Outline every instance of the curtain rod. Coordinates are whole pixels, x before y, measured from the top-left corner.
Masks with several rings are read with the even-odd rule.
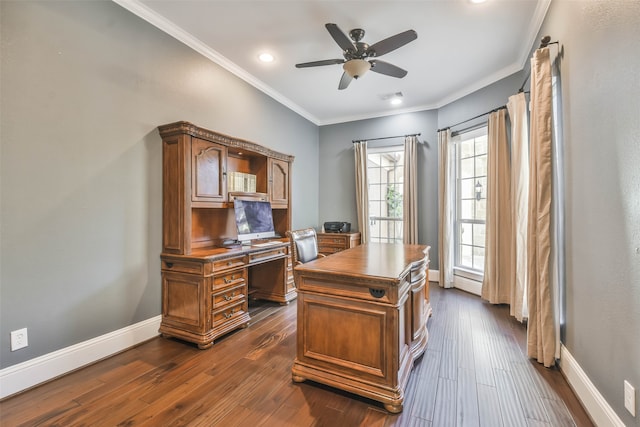
[[[506,108],[506,106],[504,105],[487,112],[486,112],[460,122],[437,130],[437,132],[438,132],[449,129],[456,126],[466,123],[473,120],[498,111]]]
[[[552,44],[558,44],[559,46],[559,41],[550,42],[551,39],[549,35],[542,37],[541,42],[539,48],[543,48],[548,46]],[[518,92],[522,92],[524,91],[524,87],[528,80],[529,80],[530,76],[531,73],[528,73]]]
[[[381,140],[386,139],[390,139],[404,137],[415,136],[419,136],[422,134],[420,133],[413,133],[415,134],[410,134],[394,136],[383,137],[366,139],[356,140],[352,140],[352,143],[355,143],[367,141]]]

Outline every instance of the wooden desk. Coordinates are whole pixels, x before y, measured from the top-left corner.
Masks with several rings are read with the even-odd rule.
[[[428,299],[428,246],[420,245],[386,244],[369,243],[295,267],[294,274],[298,287],[297,352],[292,369],[292,379],[297,382],[311,380],[382,402],[387,410],[393,413],[401,412],[403,408],[404,392],[414,360],[425,352],[428,336],[426,325],[430,310]]]
[[[195,343],[202,349],[212,347],[214,339],[235,329],[246,327],[250,320],[248,305],[248,294],[255,299],[264,299],[286,304],[296,298],[288,239],[281,239],[278,243],[267,246],[250,246],[232,249],[216,248],[195,250],[190,255],[162,254],[162,320],[160,328],[161,335],[174,337]]]

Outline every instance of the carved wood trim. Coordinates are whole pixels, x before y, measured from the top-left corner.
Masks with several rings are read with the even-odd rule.
[[[164,139],[165,137],[180,134],[186,134],[230,147],[236,147],[241,149],[259,153],[266,156],[290,162],[294,161],[294,156],[281,153],[275,151],[250,141],[245,140],[233,137],[206,129],[197,126],[189,122],[183,121],[173,123],[159,126],[160,136]]]

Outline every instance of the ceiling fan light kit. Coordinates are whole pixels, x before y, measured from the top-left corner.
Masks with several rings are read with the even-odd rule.
[[[354,29],[349,32],[350,39],[336,24],[328,23],[325,26],[334,40],[343,50],[343,59],[330,59],[296,64],[296,68],[303,68],[328,65],[343,64],[344,72],[337,89],[346,89],[353,78],[357,79],[370,70],[380,74],[401,78],[407,75],[407,71],[389,63],[371,58],[376,58],[401,47],[417,38],[417,33],[413,30],[408,30],[390,37],[371,45],[359,41],[364,37],[365,31],[361,29]]]
[[[355,79],[359,78],[371,69],[371,65],[368,61],[361,59],[353,59],[344,63],[343,68],[346,73],[351,77]]]

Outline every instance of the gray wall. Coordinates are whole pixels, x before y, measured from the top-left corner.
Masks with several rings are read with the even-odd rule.
[[[437,112],[433,110],[324,126],[320,127],[320,156],[319,160],[321,173],[319,227],[326,221],[349,221],[354,229],[358,228],[355,200],[355,185],[353,140],[420,133],[418,149],[419,213],[419,243],[431,245],[431,268],[437,268],[437,252],[438,230],[437,226],[438,200],[437,181],[438,177],[437,148]],[[403,144],[404,137],[379,141],[370,141],[369,147]]]
[[[523,82],[525,74],[518,72],[439,109],[324,126],[320,127],[320,201],[319,226],[326,221],[350,221],[353,228],[358,228],[355,198],[353,140],[420,133],[418,155],[419,179],[419,243],[431,245],[430,260],[430,269],[438,269],[438,170],[437,129],[453,125],[506,104],[509,96],[515,94]],[[403,138],[368,142],[370,147],[402,144]],[[453,131],[487,120],[487,116],[453,127]]]
[[[108,333],[160,314],[161,190],[161,143],[156,126],[182,120],[237,137],[243,138],[295,156],[293,171],[293,227],[318,224],[318,127],[112,2],[18,2],[0,1],[1,25],[1,166],[0,355],[2,368]],[[15,352],[9,352],[10,331],[28,326],[29,347]],[[304,173],[305,185],[294,182]]]
[[[438,128],[450,127],[453,132],[473,126],[479,123],[486,123],[488,119],[488,115],[469,121],[466,120],[488,112],[494,109],[505,105],[508,100],[509,96],[516,94],[526,78],[526,74],[522,72],[517,72],[475,92],[438,109]],[[463,121],[466,121],[456,126],[452,126]]]
[[[623,380],[627,379],[637,388],[636,401],[640,399],[640,252],[640,131],[640,1],[600,0],[602,1],[553,1],[540,33],[560,41],[565,158],[566,216],[566,320],[565,345],[597,388],[627,426],[640,426],[640,409],[636,404],[636,418],[631,417],[623,406]]]

